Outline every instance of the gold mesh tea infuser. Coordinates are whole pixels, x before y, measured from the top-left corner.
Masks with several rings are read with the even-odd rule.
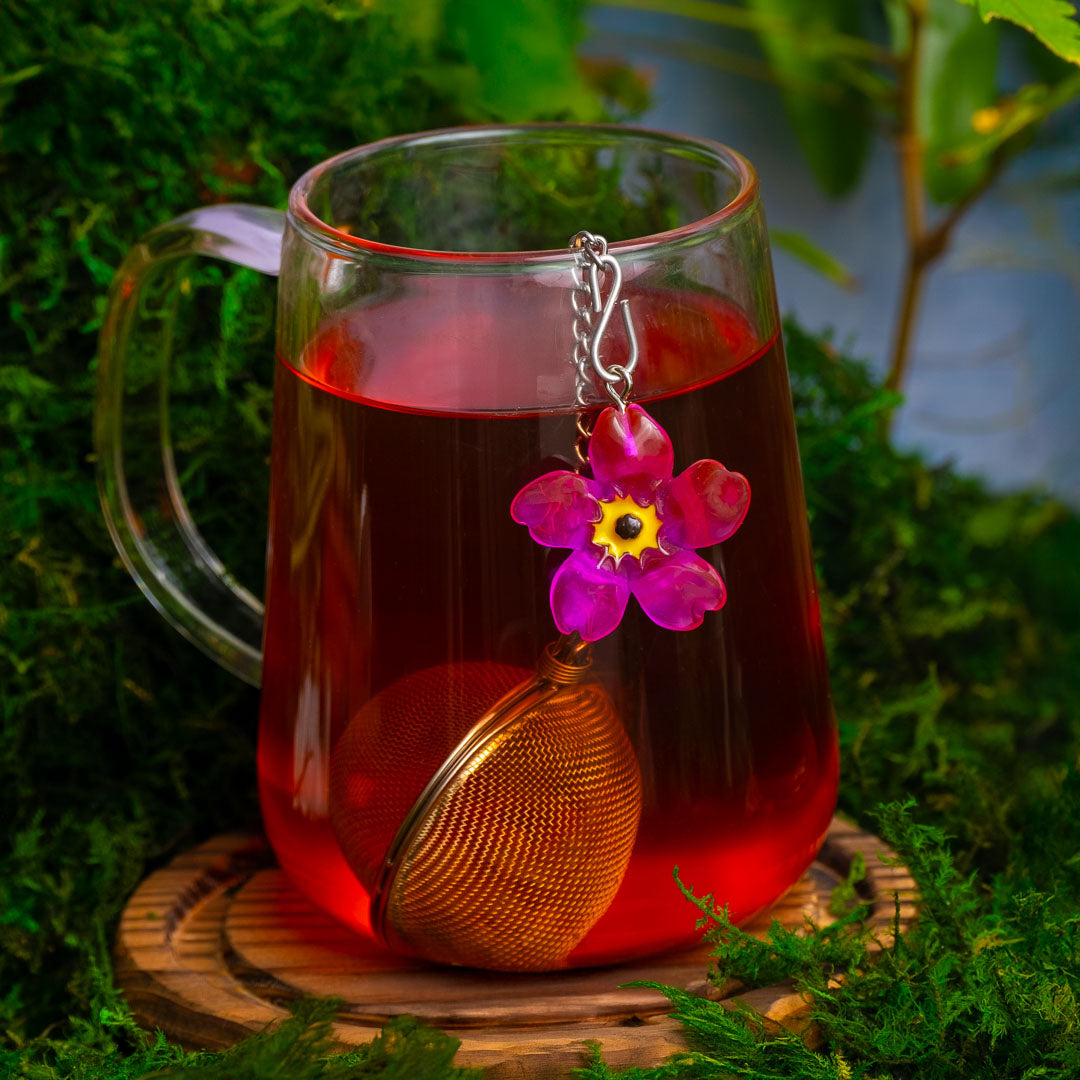
[[[331,777],[331,816],[344,856],[372,895],[372,928],[393,948],[433,960],[501,970],[529,971],[556,968],[608,907],[619,886],[635,840],[641,808],[640,776],[633,750],[603,688],[591,677],[588,645],[574,634],[546,648],[533,675],[511,667],[479,663],[441,666],[401,679],[360,709],[336,748]],[[457,744],[443,756],[448,741],[457,736]],[[432,776],[417,790],[425,771]]]
[[[641,777],[633,747],[592,665],[590,643],[616,630],[632,594],[650,620],[670,630],[692,630],[725,602],[725,587],[715,569],[692,551],[730,537],[742,522],[750,500],[747,481],[714,461],[698,461],[672,480],[674,457],[668,434],[639,406],[629,404],[639,351],[626,299],[618,301],[623,275],[603,238],[581,231],[570,242],[587,277],[576,282],[573,297],[579,467],[545,474],[527,484],[514,498],[510,513],[542,546],[574,549],[553,575],[549,602],[560,637],[545,648],[533,670],[486,662],[448,664],[411,674],[385,688],[356,713],[332,752],[329,815],[345,859],[371,896],[372,930],[392,948],[437,961],[509,971],[538,971],[561,967],[614,900],[630,859],[641,815]],[[598,348],[616,304],[620,306],[630,351],[624,365],[605,365]],[[587,395],[590,364],[613,403],[590,426]],[[601,276],[610,283],[607,298],[602,297]]]

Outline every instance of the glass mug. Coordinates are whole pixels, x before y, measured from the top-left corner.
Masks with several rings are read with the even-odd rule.
[[[835,803],[839,766],[791,403],[757,176],[743,157],[716,143],[625,127],[551,124],[451,130],[394,138],[346,152],[312,169],[293,186],[287,212],[236,205],[201,208],[147,234],[119,270],[103,332],[96,434],[104,511],[120,554],[148,598],[179,631],[261,692],[258,771],[264,827],[281,865],[314,903],[352,929],[427,959],[496,969],[539,970],[616,962],[693,942],[696,917],[672,879],[672,868],[743,921],[770,904],[802,875],[823,841]],[[266,607],[233,580],[194,526],[176,478],[163,388],[150,412],[164,444],[155,469],[125,476],[147,417],[124,382],[129,336],[142,291],[162,262],[198,252],[279,276]],[[670,435],[676,475],[702,458],[746,477],[753,494],[745,519],[724,541],[698,552],[727,584],[727,603],[687,630],[662,628],[632,598],[616,628],[588,643],[556,628],[548,590],[568,551],[536,543],[510,512],[516,495],[550,473],[589,475],[589,430],[639,406]],[[618,414],[598,376],[573,362],[581,328],[574,304],[594,299],[583,254],[566,246],[579,229],[606,236],[628,308],[605,325],[603,363],[629,366],[631,328],[639,345],[630,410]]]

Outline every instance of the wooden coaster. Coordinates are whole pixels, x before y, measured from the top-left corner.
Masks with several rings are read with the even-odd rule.
[[[680,1025],[668,1017],[669,1002],[655,991],[620,986],[635,980],[653,980],[731,1003],[744,1001],[775,1022],[814,1037],[808,1029],[808,1003],[787,984],[741,993],[738,983],[717,987],[707,981],[710,946],[613,967],[537,975],[510,975],[440,967],[397,956],[353,934],[317,910],[274,865],[264,840],[250,835],[222,835],[181,856],[142,883],[124,910],[116,942],[116,978],[138,1020],[189,1047],[222,1048],[288,1015],[288,1002],[305,995],[338,996],[345,1001],[334,1030],[344,1047],[368,1042],[390,1016],[410,1014],[461,1039],[458,1064],[486,1067],[493,1078],[559,1078],[581,1063],[585,1040],[601,1041],[609,1064],[649,1066],[686,1047]],[[857,890],[871,908],[870,921],[886,937],[895,914],[894,893],[899,893],[901,928],[906,928],[915,912],[915,885],[905,868],[880,861],[891,853],[877,838],[836,818],[815,864],[776,905],[745,928],[763,937],[774,918],[789,927],[800,927],[808,916],[820,925],[833,921],[827,910],[830,893],[861,851],[868,874]]]

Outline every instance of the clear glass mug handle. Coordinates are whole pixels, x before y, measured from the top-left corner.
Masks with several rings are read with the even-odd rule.
[[[279,271],[285,214],[268,208],[237,204],[207,207],[190,212],[146,234],[126,257],[114,280],[100,342],[98,388],[94,429],[100,499],[110,532],[123,561],[148,600],[178,631],[226,668],[254,686],[261,681],[263,604],[231,576],[197,530],[182,494],[174,462],[168,415],[170,341],[167,335],[160,353],[153,357],[152,401],[136,410],[125,410],[130,337],[148,279],[164,264],[200,253],[276,276]],[[138,440],[130,437],[149,422],[160,436],[160,453],[155,452],[137,477],[124,469]]]

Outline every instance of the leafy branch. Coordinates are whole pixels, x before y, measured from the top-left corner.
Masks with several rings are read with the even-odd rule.
[[[1080,26],[1073,3],[1061,0],[879,0],[876,18],[868,18],[868,6],[833,0],[808,5],[800,0],[745,0],[739,5],[701,0],[597,0],[604,4],[659,12],[751,32],[759,39],[769,80],[780,86],[800,144],[819,183],[830,194],[841,195],[858,182],[872,131],[883,133],[895,147],[905,235],[905,260],[885,386],[899,391],[906,378],[927,272],[947,252],[960,221],[994,183],[1011,160],[1027,148],[1038,126],[1080,94],[1080,76],[1070,64],[1080,64]],[[1002,22],[1026,29],[1049,50],[1034,62],[1037,79],[1009,93],[1002,92],[998,42]],[[744,62],[731,62],[735,54],[693,44],[693,56],[757,79],[764,76]],[[889,30],[887,45],[875,39],[882,19]],[[833,272],[833,281],[848,282],[844,275]]]

